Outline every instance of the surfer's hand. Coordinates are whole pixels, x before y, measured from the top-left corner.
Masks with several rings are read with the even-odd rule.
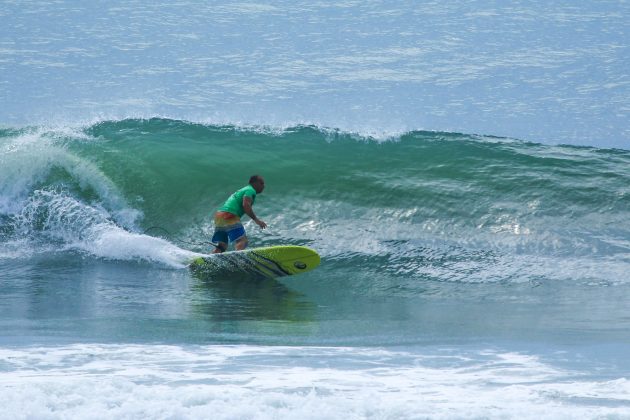
[[[265,229],[267,226],[267,224],[263,221],[259,219],[256,219],[255,222],[261,229]]]

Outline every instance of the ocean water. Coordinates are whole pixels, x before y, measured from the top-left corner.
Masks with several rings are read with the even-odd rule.
[[[0,418],[371,418],[630,418],[630,107],[627,2],[362,2],[176,3],[40,1],[0,3],[0,159]],[[211,252],[212,211],[254,173],[265,175],[267,188],[256,201],[256,213],[270,225],[264,232],[248,221],[245,225],[253,246],[291,244],[311,246],[322,255],[322,265],[312,272],[276,281],[241,281],[195,277],[186,266],[191,257]]]

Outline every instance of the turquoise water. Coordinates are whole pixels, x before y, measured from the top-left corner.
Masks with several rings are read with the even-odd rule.
[[[9,23],[0,30],[0,392],[1,418],[556,418],[624,418],[630,416],[630,223],[630,139],[628,135],[627,6],[624,2],[546,3],[386,3],[377,1],[330,4],[116,3],[86,5],[64,2],[2,3],[0,13]],[[310,246],[322,255],[322,265],[315,271],[277,281],[235,282],[220,278],[198,279],[186,267],[192,257],[211,252],[212,211],[255,172],[265,176],[267,187],[256,201],[256,212],[270,227],[264,231],[245,223],[253,246],[290,244]]]
[[[200,407],[216,406],[218,388],[235,387],[217,411],[227,417],[303,416],[303,404],[327,405],[333,414],[367,410],[358,417],[434,414],[453,409],[467,415],[523,415],[525,405],[541,403],[559,416],[582,414],[626,414],[630,280],[628,212],[630,197],[630,153],[622,150],[543,145],[506,139],[437,132],[411,132],[387,141],[305,126],[278,131],[228,126],[207,126],[170,119],[108,121],[59,131],[34,127],[2,131],[2,201],[0,319],[5,358],[3,383],[10,395],[29,393],[65,415],[78,416],[105,400],[91,401],[93,388],[106,383],[117,408],[98,408],[109,415],[158,416],[163,409],[175,416],[199,416],[201,412],[188,406],[188,398],[201,398]],[[236,174],[264,173],[268,187],[256,202],[257,212],[270,226],[265,232],[246,224],[254,245],[294,244],[311,246],[322,255],[322,265],[315,271],[280,281],[235,282],[222,278],[196,279],[185,265],[193,256],[211,251],[212,212],[230,192],[247,182]],[[126,409],[119,408],[128,388],[149,387],[158,404],[149,409],[139,400]],[[517,383],[527,383],[506,406],[495,407],[496,380],[509,390]],[[69,389],[82,397],[71,407],[50,400]],[[229,406],[254,398],[263,400],[249,412],[231,412]],[[288,384],[280,385],[274,375],[290,375],[286,364],[305,371]],[[242,387],[241,368],[262,383]],[[22,411],[29,399],[11,399],[11,407]],[[207,357],[225,360],[210,367],[196,361]],[[367,400],[378,393],[385,412]],[[436,393],[457,403],[428,400]],[[443,394],[442,381],[448,381],[454,394]],[[388,396],[413,400],[401,406]],[[384,391],[379,384],[383,374],[390,383]],[[36,403],[35,417],[48,412]],[[32,369],[39,371],[35,379],[23,376]],[[46,385],[52,376],[65,385]],[[352,382],[343,397],[336,391]],[[171,364],[187,366],[184,373]]]

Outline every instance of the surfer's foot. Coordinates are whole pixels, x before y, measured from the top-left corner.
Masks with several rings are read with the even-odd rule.
[[[224,242],[219,242],[212,253],[215,254],[224,252],[227,248],[227,244],[223,243]]]

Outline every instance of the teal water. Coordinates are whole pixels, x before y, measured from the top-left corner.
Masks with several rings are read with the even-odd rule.
[[[459,134],[416,132],[383,141],[309,127],[298,127],[278,132],[154,119],[105,122],[67,133],[33,129],[3,132],[2,247],[5,296],[16,296],[3,302],[4,319],[17,337],[32,327],[58,337],[107,340],[114,324],[121,323],[115,340],[190,340],[194,342],[250,340],[274,343],[417,343],[437,334],[452,338],[486,336],[489,318],[503,320],[489,332],[503,337],[610,336],[628,327],[623,297],[628,289],[628,189],[630,156],[626,151],[564,146],[548,146]],[[318,249],[325,261],[316,272],[282,282],[243,285],[195,280],[184,266],[193,255],[211,251],[212,213],[232,190],[247,182],[234,174],[264,173],[268,187],[256,205],[270,226],[266,232],[247,225],[253,245],[298,244]],[[423,306],[444,305],[472,325],[453,326],[451,316],[426,323],[425,318],[436,314]],[[220,333],[212,332],[212,321],[226,315],[230,323]],[[127,327],[139,317],[147,318],[140,328]],[[82,322],[58,323],[65,317],[80,318]],[[289,321],[275,332],[273,321]],[[531,322],[548,321],[532,332]],[[147,324],[156,332],[144,333]]]
[[[488,386],[475,394],[487,404],[470,412],[474,416],[492,413],[492,385],[497,362],[522,373],[521,382],[534,372],[557,386],[578,376],[576,390],[564,390],[546,402],[568,398],[570,408],[557,411],[562,416],[581,411],[578,400],[598,388],[604,395],[586,403],[597,414],[625,414],[629,347],[630,233],[627,222],[630,197],[630,153],[623,150],[544,145],[501,138],[434,132],[411,132],[395,138],[376,139],[343,132],[303,126],[285,129],[203,125],[171,119],[105,121],[82,128],[48,129],[34,127],[1,131],[0,325],[2,345],[11,350],[3,370],[7,389],[17,392],[31,382],[23,377],[26,360],[38,358],[47,377],[81,368],[113,387],[115,401],[125,396],[122,385],[155,387],[151,397],[170,407],[173,374],[185,383],[201,381],[204,392],[241,381],[233,370],[255,366],[229,356],[235,351],[259,354],[251,363],[269,367],[254,374],[265,377],[270,365],[292,363],[297,348],[308,358],[296,363],[308,371],[297,387],[302,389],[321,375],[317,353],[324,348],[330,353],[326,365],[342,378],[357,364],[370,363],[395,378],[414,365],[414,379],[392,386],[402,398],[426,398],[416,394],[415,381],[426,383],[428,394],[437,392],[441,380],[424,378],[425,369],[466,389],[473,385],[461,373],[461,358],[469,359]],[[322,265],[315,271],[280,281],[235,282],[222,278],[196,279],[185,265],[195,255],[211,252],[212,213],[228,194],[246,183],[250,173],[264,174],[268,186],[256,202],[256,211],[270,226],[264,232],[246,223],[253,246],[294,244],[311,246],[322,255]],[[131,379],[120,364],[144,364],[153,351],[164,352],[195,370],[195,357],[207,357],[208,350],[225,359],[219,383],[183,377],[162,361],[154,379]],[[61,412],[77,417],[88,408],[93,384],[71,375],[70,388],[86,400]],[[372,385],[352,388],[356,399],[364,401],[377,380],[370,369],[358,368],[358,380]],[[316,404],[334,404],[340,412],[358,408],[320,395]],[[40,379],[32,395],[49,402],[52,395]],[[519,395],[526,400],[552,392],[532,384],[533,389]],[[516,402],[495,412],[519,416],[525,410]],[[280,393],[281,406],[297,390],[289,384]],[[289,413],[296,416],[313,395],[309,393]],[[253,395],[269,396],[272,379]],[[445,366],[426,366],[424,361],[445,358]],[[319,384],[325,396],[340,384]],[[195,410],[184,409],[172,415],[194,416]],[[128,355],[114,361],[108,355],[113,351]],[[16,412],[27,402],[12,399]],[[137,416],[143,404],[123,414]],[[201,406],[216,403],[216,398],[205,397]],[[246,398],[230,392],[230,401]],[[90,361],[79,361],[88,351]],[[101,377],[102,368],[113,373]]]
[[[83,4],[65,1],[1,2],[0,49],[0,407],[0,418],[243,418],[247,419],[534,418],[630,418],[630,223],[630,162],[627,3],[622,1],[572,2],[510,1],[286,3],[112,2]],[[252,223],[245,224],[253,246],[292,244],[311,246],[323,256],[317,271],[276,281],[237,281],[194,277],[185,265],[192,257],[211,252],[212,212],[254,173],[264,174],[268,187],[257,199],[256,212],[270,227],[262,232]]]

